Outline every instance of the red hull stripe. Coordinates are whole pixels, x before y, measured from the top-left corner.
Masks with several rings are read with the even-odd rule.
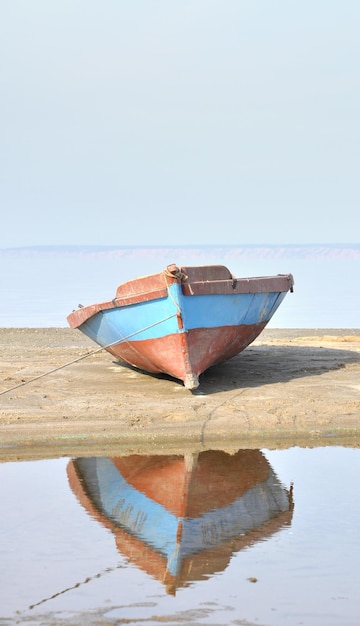
[[[261,332],[265,326],[265,322],[260,324],[220,327],[214,328],[194,329],[182,334],[174,334],[163,337],[141,341],[131,341],[118,344],[107,349],[116,357],[140,369],[155,373],[165,373],[184,381],[189,376],[198,376],[209,367],[222,362],[234,356],[246,348]]]

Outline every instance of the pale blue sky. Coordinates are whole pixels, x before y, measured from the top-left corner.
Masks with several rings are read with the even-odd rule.
[[[0,4],[0,158],[1,248],[28,245],[74,244],[100,244],[123,245],[354,242],[360,241],[360,192],[359,171],[360,121],[360,0],[103,0],[2,0]]]

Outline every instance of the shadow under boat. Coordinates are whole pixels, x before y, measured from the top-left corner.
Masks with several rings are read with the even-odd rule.
[[[292,488],[288,490],[281,484],[264,455],[258,450],[240,450],[233,454],[212,450],[192,454],[81,458],[70,461],[67,468],[69,483],[78,500],[89,514],[113,532],[118,550],[131,562],[163,583],[168,593],[174,594],[176,589],[225,569],[233,553],[269,537],[291,522],[293,509]]]

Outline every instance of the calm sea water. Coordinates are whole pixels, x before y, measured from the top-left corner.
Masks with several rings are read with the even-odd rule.
[[[269,325],[274,328],[358,328],[360,316],[360,244],[344,246],[242,246],[117,248],[88,247],[36,248],[0,250],[0,261],[3,269],[0,275],[0,290],[1,296],[0,327],[67,327],[66,316],[80,303],[84,305],[110,299],[114,296],[117,285],[125,280],[164,269],[171,262],[181,265],[221,263],[226,265],[237,277],[293,273],[295,280],[295,294],[288,294]]]
[[[151,546],[136,540],[128,530],[117,529],[82,501],[78,487],[68,479],[69,459],[0,464],[1,535],[0,602],[0,623],[4,626],[27,624],[50,626],[55,624],[82,625],[142,624],[195,625],[274,626],[358,626],[360,611],[360,545],[359,541],[360,497],[357,481],[360,471],[360,449],[328,448],[263,451],[273,476],[287,491],[293,483],[294,510],[283,518],[275,516],[269,527],[259,526],[247,541],[246,535],[221,543],[209,551],[193,555],[181,585],[171,594],[162,580],[158,554]],[[229,474],[228,481],[223,480],[222,489],[225,497],[228,489],[235,496],[234,486],[240,478]],[[244,517],[256,519],[261,504],[254,498],[252,507],[248,502]],[[159,525],[157,530],[160,536],[164,528]]]

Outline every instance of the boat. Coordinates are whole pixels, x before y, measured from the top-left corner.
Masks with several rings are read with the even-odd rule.
[[[66,317],[70,327],[78,329],[119,360],[147,373],[168,375],[183,382],[185,388],[192,390],[198,388],[200,375],[210,367],[234,357],[256,339],[272,317],[288,291],[293,291],[293,276],[289,274],[259,277],[237,278],[223,265],[181,267],[171,264],[163,271],[131,280],[118,286],[114,298],[102,303],[80,306]]]
[[[239,450],[235,451],[207,450],[180,454],[75,458],[68,463],[67,472],[70,487],[81,505],[90,516],[112,532],[118,550],[128,561],[164,584],[168,593],[174,595],[177,589],[225,570],[233,554],[269,538],[291,524],[293,512],[292,486],[289,490],[281,483],[261,450]]]

